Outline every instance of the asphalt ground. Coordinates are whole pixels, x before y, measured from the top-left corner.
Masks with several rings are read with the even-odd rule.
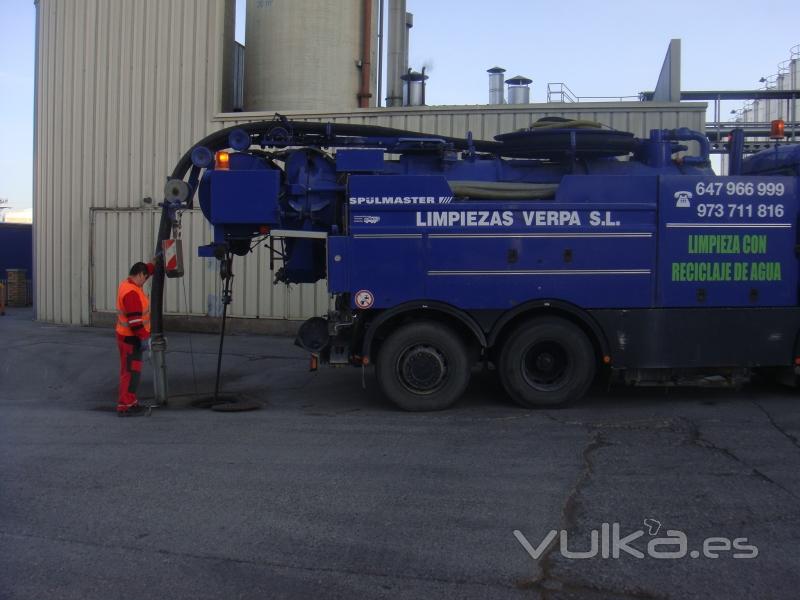
[[[222,414],[190,407],[192,398],[213,390],[217,337],[199,334],[170,334],[168,362],[172,402],[148,418],[118,419],[113,412],[119,360],[112,331],[33,323],[27,310],[11,309],[0,325],[0,598],[56,599],[173,598],[418,598],[679,599],[796,598],[800,589],[800,406],[796,390],[760,383],[737,391],[648,388],[598,389],[571,409],[534,411],[517,408],[504,396],[493,372],[476,369],[467,396],[451,411],[407,415],[381,400],[372,373],[353,369],[308,371],[307,356],[286,338],[240,335],[227,338],[222,391],[264,403],[260,411]],[[551,530],[562,533],[534,561],[519,539],[535,550]],[[643,556],[638,557],[608,540],[616,532]],[[148,364],[141,386],[143,398],[153,397]],[[567,557],[582,550],[593,557]],[[592,553],[592,530],[599,541]]]

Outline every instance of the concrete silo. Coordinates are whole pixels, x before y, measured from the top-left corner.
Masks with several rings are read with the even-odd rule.
[[[376,105],[379,0],[248,0],[246,19],[244,106],[245,111],[298,110],[347,110]]]

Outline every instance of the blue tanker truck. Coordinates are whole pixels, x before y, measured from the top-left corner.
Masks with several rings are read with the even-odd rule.
[[[436,410],[451,406],[466,389],[475,363],[493,364],[509,396],[525,407],[557,406],[584,396],[597,374],[606,372],[633,383],[742,382],[754,369],[769,368],[792,375],[800,359],[798,291],[798,188],[800,145],[781,144],[745,157],[742,130],[732,130],[728,145],[729,176],[717,176],[710,167],[708,138],[689,129],[653,130],[646,139],[585,122],[548,118],[490,141],[445,137],[364,125],[293,122],[278,116],[274,121],[250,124],[213,133],[186,153],[167,184],[159,244],[168,240],[178,211],[192,206],[195,198],[213,228],[213,241],[199,249],[200,256],[217,258],[226,284],[224,302],[229,302],[233,259],[262,243],[269,245],[278,284],[312,283],[326,278],[332,310],[302,324],[296,342],[311,353],[313,360],[334,365],[374,365],[382,393],[406,410]],[[154,285],[154,348],[160,344],[162,278],[179,272],[161,260]]]

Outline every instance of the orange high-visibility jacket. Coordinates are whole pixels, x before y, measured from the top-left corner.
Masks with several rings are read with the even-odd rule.
[[[141,337],[142,329],[147,334],[143,337],[149,336],[150,332],[150,319],[149,300],[143,290],[129,279],[126,279],[119,284],[116,304],[117,308],[117,317],[116,332],[123,337]],[[124,298],[133,291],[138,297],[141,307],[141,314],[137,311],[130,312],[125,309]]]

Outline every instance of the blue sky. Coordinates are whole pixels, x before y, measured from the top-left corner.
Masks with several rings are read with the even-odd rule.
[[[735,2],[719,0],[676,0],[665,2],[623,0],[542,2],[538,0],[407,0],[408,10],[414,14],[410,56],[414,69],[427,65],[431,76],[427,91],[428,104],[478,104],[488,102],[486,69],[497,64],[507,69],[509,75],[521,74],[533,79],[532,102],[545,101],[547,82],[565,82],[578,96],[627,96],[653,88],[670,38],[682,38],[682,89],[757,89],[759,78],[777,72],[777,63],[789,58],[790,48],[800,42],[796,26],[800,19],[799,0],[763,0],[759,2]],[[0,198],[7,198],[11,207],[22,208],[31,206],[35,10],[32,0],[0,0]],[[241,21],[236,38],[245,39]],[[245,0],[237,0],[237,6],[244,8]]]

